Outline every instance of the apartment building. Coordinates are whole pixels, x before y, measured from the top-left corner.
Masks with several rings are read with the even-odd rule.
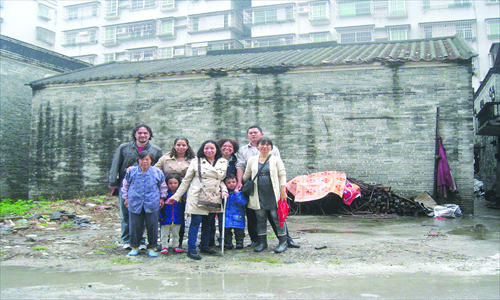
[[[40,46],[95,64],[119,60],[143,60],[169,58],[180,56],[203,55],[209,50],[234,49],[246,47],[259,47],[327,41],[336,41],[340,43],[358,43],[376,41],[401,41],[415,39],[460,35],[480,54],[473,62],[473,85],[476,89],[492,65],[489,50],[492,44],[500,41],[500,0],[331,0],[309,1],[263,0],[126,0],[80,1],[35,0],[23,1],[0,1],[1,33]]]
[[[492,44],[500,40],[500,0],[430,0],[351,0],[289,1],[253,0],[252,7],[244,10],[244,23],[251,28],[251,38],[243,40],[244,47],[255,47],[329,41],[336,41],[340,43],[357,43],[377,41],[402,41],[413,39],[443,37],[457,34],[464,38],[475,49],[479,56],[473,60],[473,84],[476,89],[492,65],[489,50]]]

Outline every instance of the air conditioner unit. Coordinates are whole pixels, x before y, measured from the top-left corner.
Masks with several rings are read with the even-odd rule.
[[[299,6],[298,9],[298,13],[301,14],[308,13],[309,7],[307,6]]]
[[[184,55],[184,49],[175,49],[174,54],[175,56]]]

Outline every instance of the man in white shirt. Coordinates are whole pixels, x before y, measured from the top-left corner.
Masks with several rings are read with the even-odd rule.
[[[258,126],[252,126],[247,129],[247,136],[251,143],[240,147],[237,156],[236,172],[238,184],[237,185],[235,191],[240,191],[243,185],[242,180],[246,165],[247,162],[250,157],[261,154],[260,153],[257,147],[257,143],[264,135],[261,128]],[[252,242],[251,247],[258,245],[257,222],[255,211],[248,208],[246,209],[247,221],[247,229]],[[298,248],[301,246],[294,243],[288,232],[288,227],[287,230],[287,235],[288,247],[294,248]],[[279,149],[274,145],[273,148],[270,152],[270,154],[280,157]],[[270,222],[277,237],[277,231],[271,219]]]

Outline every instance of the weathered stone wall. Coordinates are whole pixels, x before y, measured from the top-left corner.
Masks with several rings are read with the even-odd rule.
[[[28,197],[29,162],[30,126],[32,91],[30,87],[24,85],[30,82],[42,78],[47,74],[55,74],[55,71],[44,68],[34,65],[24,63],[2,56],[0,66],[0,132],[2,133],[0,139],[0,199],[10,198],[15,199]]]
[[[32,155],[40,166],[51,165],[53,170],[37,169],[46,182],[31,186],[31,195],[62,193],[73,183],[72,193],[76,193],[83,184],[88,192],[97,192],[105,187],[111,152],[121,141],[130,140],[130,129],[138,123],[148,123],[154,130],[153,143],[160,145],[165,152],[169,150],[175,137],[184,136],[190,140],[195,151],[204,140],[223,137],[234,137],[241,143],[246,143],[246,127],[259,124],[280,149],[287,169],[287,177],[328,170],[336,170],[363,181],[392,187],[393,191],[408,196],[418,196],[422,191],[433,191],[435,139],[436,107],[440,107],[440,134],[443,138],[451,168],[457,181],[460,192],[457,197],[445,201],[460,204],[464,212],[473,212],[473,154],[472,93],[470,65],[435,63],[410,63],[398,66],[350,66],[342,68],[322,68],[295,70],[282,74],[231,74],[225,77],[209,78],[202,75],[172,76],[139,81],[64,85],[59,88],[51,87],[36,92],[34,99]],[[58,149],[60,157],[50,158],[45,153],[51,149]],[[56,137],[45,150],[42,145],[47,135]],[[49,106],[51,112],[48,118],[43,113]],[[80,157],[71,163],[71,155]]]

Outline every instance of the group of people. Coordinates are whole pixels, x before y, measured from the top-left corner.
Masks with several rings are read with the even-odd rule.
[[[134,256],[139,254],[141,249],[145,249],[150,257],[157,257],[158,239],[158,224],[160,224],[161,254],[184,252],[182,245],[185,229],[185,214],[190,215],[191,220],[188,231],[187,254],[190,259],[201,260],[197,247],[198,233],[201,225],[201,240],[199,244],[199,252],[207,254],[218,254],[215,248],[215,212],[199,203],[201,193],[206,193],[227,199],[224,205],[225,228],[222,228],[222,214],[218,214],[219,222],[219,235],[224,231],[224,245],[226,249],[243,249],[245,221],[254,251],[259,252],[267,248],[267,221],[268,219],[279,241],[278,245],[275,249],[276,254],[283,252],[289,247],[298,248],[289,235],[286,223],[281,227],[278,220],[277,209],[277,201],[286,199],[286,172],[278,149],[269,138],[265,137],[260,127],[252,126],[246,131],[250,142],[242,147],[233,139],[208,140],[203,143],[195,154],[186,138],[176,138],[172,150],[164,155],[160,148],[150,143],[153,133],[148,125],[138,125],[132,132],[133,141],[120,145],[114,154],[109,179],[109,187],[118,194],[121,220],[121,238],[124,248],[130,249],[129,255]],[[247,180],[254,180],[253,192],[247,199],[240,191]],[[147,233],[147,247],[144,235],[145,229]],[[231,243],[233,232],[236,244]]]

